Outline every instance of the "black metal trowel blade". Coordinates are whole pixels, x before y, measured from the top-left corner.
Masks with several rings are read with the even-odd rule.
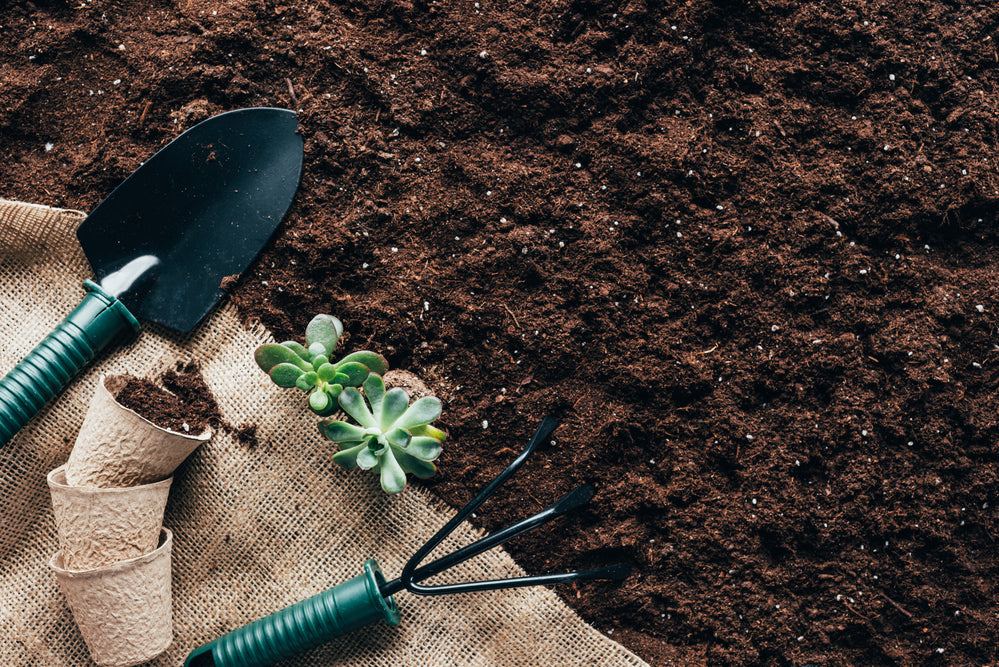
[[[303,140],[297,132],[297,118],[292,111],[269,108],[250,108],[225,113],[209,118],[179,136],[142,165],[122,183],[79,225],[77,236],[102,288],[119,298],[134,316],[186,333],[198,324],[223,296],[220,285],[224,277],[241,274],[273,234],[290,205],[298,186],[303,158]]]

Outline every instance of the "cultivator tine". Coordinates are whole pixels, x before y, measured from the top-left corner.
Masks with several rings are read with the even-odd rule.
[[[595,495],[595,489],[588,483],[577,487],[546,509],[421,567],[420,563],[469,515],[491,496],[526,460],[542,441],[548,437],[558,425],[552,417],[546,417],[523,452],[474,499],[461,510],[410,559],[399,578],[385,584],[381,589],[382,594],[387,597],[403,589],[422,595],[440,595],[600,579],[625,579],[631,570],[622,564],[575,572],[531,576],[506,579],[431,586],[418,583],[427,579],[588,503]]]

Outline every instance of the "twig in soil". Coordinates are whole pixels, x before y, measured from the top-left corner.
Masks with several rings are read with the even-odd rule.
[[[896,602],[880,591],[877,593],[899,611],[909,618],[913,618],[913,614],[909,612]]]
[[[870,617],[866,616],[855,610],[844,600],[843,603],[851,612],[864,619],[869,621],[873,620]]]
[[[152,101],[146,101],[146,102],[141,113],[138,121],[140,126],[143,125],[152,106]]]
[[[707,350],[702,351],[697,353],[697,355],[702,355],[709,354],[717,350],[719,345],[715,345],[715,346]]]
[[[300,106],[299,98],[298,99],[294,90],[292,80],[286,77],[285,79],[291,99],[296,108]]]
[[[831,217],[826,214],[819,212],[819,215],[828,222],[833,225],[834,228],[838,230],[840,226],[840,223]]]
[[[514,314],[508,307],[505,303],[503,304],[502,304],[508,313],[510,314],[514,321],[518,329],[520,328],[520,325],[518,320]]]

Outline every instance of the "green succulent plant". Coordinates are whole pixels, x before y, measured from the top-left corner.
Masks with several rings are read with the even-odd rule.
[[[354,387],[345,388],[339,395],[339,406],[358,423],[328,420],[319,425],[321,433],[341,449],[332,459],[347,470],[357,467],[379,474],[382,488],[391,495],[401,492],[405,486],[407,472],[424,479],[432,476],[436,469],[433,461],[441,454],[441,445],[447,434],[431,425],[441,414],[441,401],[434,397],[423,397],[410,405],[408,393],[400,387],[387,391],[380,375],[372,372],[363,383],[364,395]]]
[[[287,388],[296,387],[309,393],[308,402],[311,410],[321,416],[328,416],[337,409],[337,400],[346,387],[360,387],[371,373],[383,374],[388,368],[387,360],[379,354],[369,351],[360,351],[350,354],[335,362],[330,359],[343,333],[343,325],[339,319],[330,315],[320,314],[313,318],[306,328],[306,342],[304,346],[294,341],[261,345],[255,351],[254,358],[259,367],[279,386]]]

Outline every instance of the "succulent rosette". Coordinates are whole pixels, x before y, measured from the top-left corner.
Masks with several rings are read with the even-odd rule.
[[[343,325],[339,319],[329,315],[321,314],[314,317],[306,329],[306,345],[293,341],[261,345],[255,351],[254,358],[259,367],[267,373],[276,385],[287,388],[296,387],[309,393],[308,402],[311,410],[321,416],[328,416],[337,410],[337,398],[346,387],[357,387],[362,385],[370,373],[384,373],[389,365],[384,357],[372,351],[360,351],[350,354],[335,362],[330,360],[343,332]]]
[[[392,494],[400,493],[405,486],[407,472],[421,478],[429,478],[437,470],[432,461],[439,457],[446,434],[431,424],[441,415],[441,401],[435,397],[424,397],[410,404],[408,392],[398,387],[387,391],[380,375],[371,372],[363,383],[364,394],[354,387],[344,388],[338,398],[339,405],[357,424],[330,420],[319,424],[321,433],[341,449],[332,459],[347,470],[356,467],[378,473],[383,490]]]

